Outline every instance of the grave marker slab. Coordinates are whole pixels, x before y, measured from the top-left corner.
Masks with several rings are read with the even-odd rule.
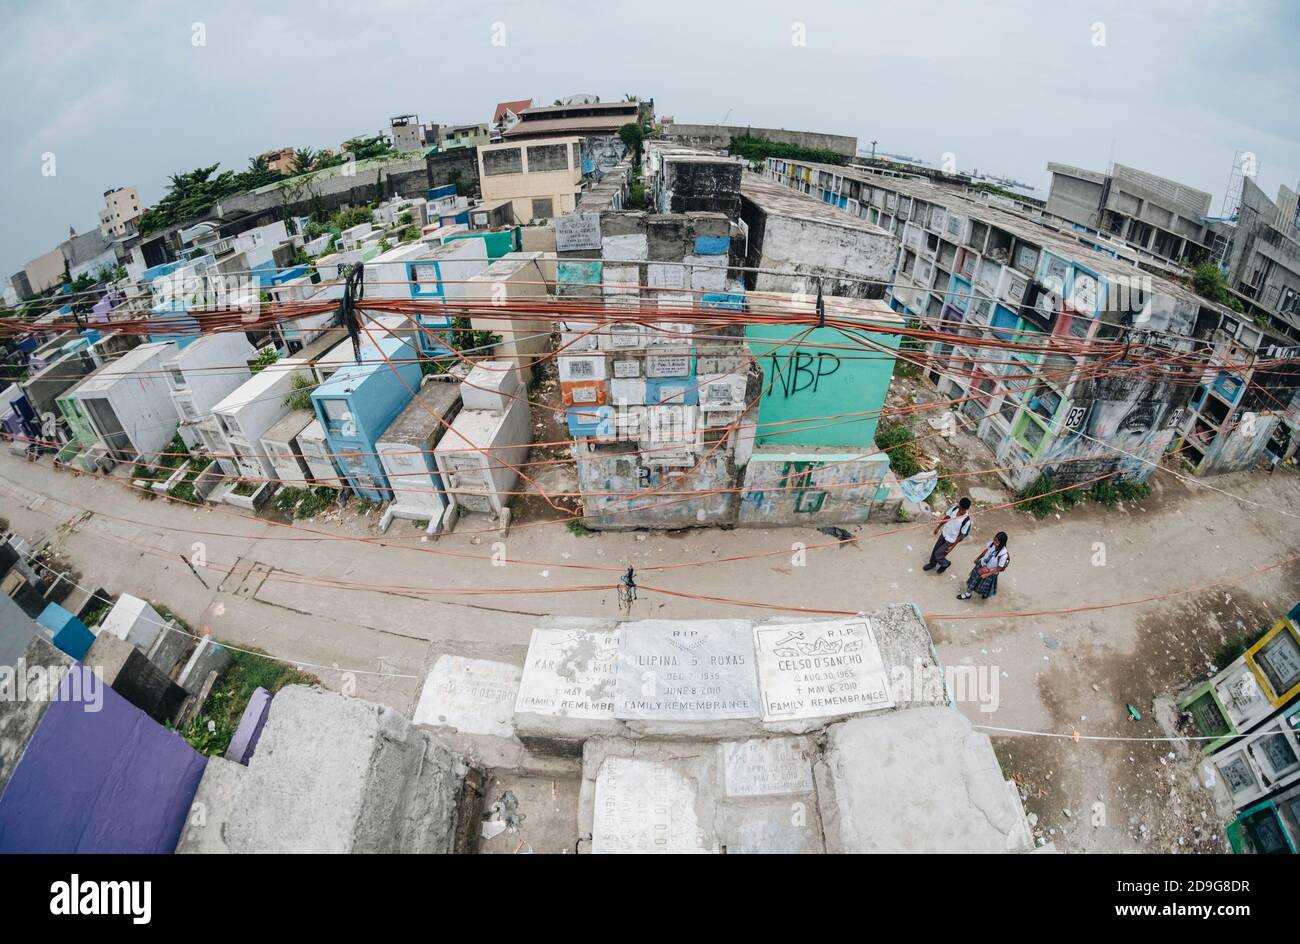
[[[666,854],[708,853],[696,812],[697,791],[694,783],[670,762],[656,759],[609,756],[602,762],[596,776],[591,850],[593,854],[661,853]]]
[[[754,633],[760,683],[762,690],[764,722],[797,720],[851,714],[894,706],[887,674],[869,621],[865,617],[840,620],[783,623],[755,627]]]
[[[552,221],[556,236],[556,249],[560,252],[578,250],[601,249],[600,219],[598,213],[572,213],[557,216]]]
[[[677,720],[681,721],[758,718],[761,712],[753,647],[752,624],[747,620],[643,620],[622,624],[614,716],[620,719]]]
[[[534,629],[520,683],[514,711],[548,716],[594,720],[614,720],[614,699],[620,631],[538,627]]]
[[[744,797],[810,793],[813,789],[811,762],[811,746],[803,738],[755,738],[750,740],[725,742],[721,745],[724,774],[725,792],[728,797]]]
[[[512,664],[443,654],[436,661],[424,684],[414,715],[414,723],[452,727],[463,733],[510,737],[513,733],[513,714],[521,677],[521,668]]]

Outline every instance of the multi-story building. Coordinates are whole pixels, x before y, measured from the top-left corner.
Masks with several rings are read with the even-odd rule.
[[[447,150],[459,148],[474,148],[491,143],[491,136],[488,126],[482,123],[474,123],[465,125],[445,126],[441,129],[438,141],[440,150]]]
[[[518,122],[502,133],[505,140],[528,140],[566,135],[597,136],[615,135],[624,124],[640,122],[643,106],[638,102],[579,102],[573,104],[526,108],[517,113]]]
[[[1211,194],[1175,181],[1116,163],[1108,174],[1053,162],[1046,166],[1052,177],[1045,213],[1098,234],[1117,238],[1135,249],[1175,263],[1192,262],[1209,257],[1212,242],[1206,220],[1211,200]]]
[[[601,103],[593,100],[594,96],[574,96],[565,103],[552,106],[526,109],[518,114],[518,121],[501,135],[506,142],[575,135],[580,137],[581,168],[583,175],[599,179],[619,165],[628,155],[627,147],[619,136],[619,129],[628,124],[648,125],[653,115],[653,101]]]
[[[119,238],[134,230],[136,221],[142,213],[136,187],[119,187],[104,192],[105,208],[99,211],[100,231],[106,237]]]
[[[1295,335],[1300,338],[1300,211],[1297,207],[1297,192],[1285,186],[1280,186],[1277,201],[1270,200],[1250,177],[1244,177],[1236,220],[1213,223],[1214,233],[1225,241],[1221,264],[1226,273],[1229,285],[1244,301],[1249,312],[1280,320],[1296,330]]]
[[[418,115],[409,114],[394,117],[390,119],[390,132],[394,149],[399,152],[421,150],[428,145],[425,140],[425,131],[420,124]],[[436,125],[435,128],[435,141],[428,144],[436,143]]]
[[[498,138],[506,131],[514,127],[519,121],[519,116],[523,111],[532,107],[532,99],[525,99],[498,103],[494,111],[491,123],[491,130]]]
[[[1193,461],[1215,456],[1201,471],[1224,472],[1253,465],[1276,424],[1276,415],[1246,416],[1253,395],[1288,403],[1295,391],[1295,376],[1244,376],[1238,397],[1205,439],[1186,439],[1192,419],[1186,408],[1200,376],[1143,367],[1159,358],[1205,356],[1213,338],[1238,337],[1253,326],[1250,318],[1199,296],[1183,284],[1137,267],[1097,236],[1004,209],[988,199],[923,182],[846,167],[769,158],[767,176],[897,233],[901,239],[889,302],[913,324],[951,336],[928,342],[923,353],[928,377],[993,454],[1000,476],[1017,489],[1046,474],[1062,484],[1087,482],[1110,473],[1145,480],[1167,450],[1186,449]],[[1251,349],[1285,361],[1284,339],[1257,327]],[[1236,366],[1238,354],[1226,353],[1224,363]],[[1234,438],[1231,446],[1215,444],[1224,435]]]
[[[535,219],[545,220],[573,211],[582,187],[582,167],[579,137],[533,139],[526,142],[511,141],[478,147],[480,185],[483,201],[488,204],[511,201],[515,223],[526,223]]]
[[[283,147],[266,152],[259,156],[266,160],[268,169],[283,174],[292,173],[296,151],[293,147]]]

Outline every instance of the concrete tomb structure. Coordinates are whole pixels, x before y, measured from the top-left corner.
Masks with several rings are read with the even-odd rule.
[[[973,731],[970,722],[958,712],[936,708],[921,709],[847,721],[828,729],[825,747],[815,766],[819,807],[829,853],[995,853],[1031,851],[1034,845],[1015,784],[1004,778],[987,735]]]
[[[810,771],[816,746],[806,738],[774,738],[751,742],[688,742],[594,739],[586,744],[579,812],[579,833],[591,836],[591,853],[776,853],[799,854],[825,851]],[[771,771],[766,766],[769,759],[777,761]]]
[[[833,620],[648,620],[621,622],[552,616],[535,628],[519,686],[514,719],[515,734],[524,745],[540,753],[577,754],[587,738],[625,736],[705,738],[744,737],[817,731],[832,721],[865,712],[949,703],[927,627],[913,607],[900,605],[852,618]],[[893,679],[901,670],[908,684],[896,685]]]
[[[750,623],[745,620],[686,621],[645,620],[623,624],[618,665],[615,710],[621,718],[675,721],[754,718],[760,706]]]
[[[195,799],[207,812],[203,824],[190,823],[176,848],[177,852],[442,853],[472,851],[476,847],[481,796],[477,789],[478,775],[440,741],[390,708],[313,688],[289,685],[274,696],[265,725],[247,765],[212,757]]]
[[[869,619],[857,618],[839,621],[817,621],[760,626],[754,629],[754,644],[764,696],[761,715],[766,722],[817,718],[894,707],[889,681]]]

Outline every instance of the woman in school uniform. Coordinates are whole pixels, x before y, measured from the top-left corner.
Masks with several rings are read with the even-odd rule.
[[[996,594],[999,574],[1009,565],[1008,537],[1006,532],[998,532],[993,539],[979,554],[967,580],[967,589],[956,596],[961,600],[967,600],[977,593],[983,600]]]

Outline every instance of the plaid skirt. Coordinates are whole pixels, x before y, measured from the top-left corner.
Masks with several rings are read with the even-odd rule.
[[[985,599],[996,594],[999,574],[992,574],[981,577],[979,573],[979,568],[977,564],[971,571],[966,584],[968,591]]]

